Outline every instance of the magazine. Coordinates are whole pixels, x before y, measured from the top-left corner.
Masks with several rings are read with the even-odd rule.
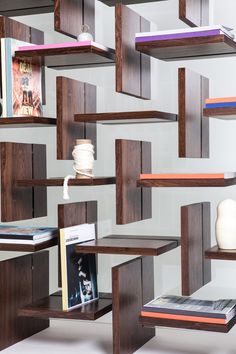
[[[57,236],[58,232],[58,228],[46,227],[37,228],[35,227],[30,227],[6,225],[0,225],[0,242],[4,239],[15,241],[13,240],[38,240],[43,239],[46,237],[52,237],[50,238]]]
[[[2,74],[3,117],[34,116],[38,117],[42,115],[42,106],[41,61],[39,57],[17,58],[13,55],[20,44],[29,45],[28,43],[8,38],[1,39],[1,52]]]
[[[98,298],[97,281],[96,258],[95,254],[88,254],[76,253],[75,248],[76,244],[83,242],[95,240],[95,224],[83,224],[66,228],[60,230],[60,241],[61,263],[62,289],[62,306],[63,310],[69,310],[95,300]]]

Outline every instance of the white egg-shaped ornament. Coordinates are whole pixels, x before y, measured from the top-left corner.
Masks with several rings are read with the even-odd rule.
[[[218,204],[217,211],[217,216],[215,228],[216,236],[216,240],[219,248],[222,249],[236,249],[236,201],[231,199],[225,199]]]
[[[91,33],[89,33],[90,28],[89,27],[88,25],[83,25],[81,31],[82,32],[78,35],[77,39],[79,42],[88,41],[93,41],[93,37]]]

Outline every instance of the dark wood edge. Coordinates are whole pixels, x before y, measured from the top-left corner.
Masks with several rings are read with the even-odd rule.
[[[217,245],[205,251],[205,258],[209,259],[222,260],[226,260],[235,261],[236,259],[236,250],[231,250],[219,249]]]
[[[146,179],[138,180],[137,182],[137,186],[140,187],[224,187],[231,186],[236,184],[236,178],[229,178],[225,179],[191,179],[193,180],[187,179],[168,179],[170,180],[164,179]]]
[[[229,120],[230,118],[230,116],[235,116],[236,119],[236,107],[222,107],[220,108],[204,108],[203,111],[203,115],[205,118],[212,117],[216,117],[216,116],[220,118],[220,116],[229,116]]]
[[[8,243],[10,244],[4,243],[0,243],[0,251],[5,251],[28,252],[35,252],[49,248],[57,245],[58,243],[58,238],[56,237],[51,240],[46,241],[39,244],[34,245],[24,244],[18,244]]]
[[[155,240],[172,241],[177,242],[177,243],[179,246],[181,242],[181,238],[179,237],[173,236],[152,236],[146,235],[148,236],[142,235],[117,235],[116,234],[112,235],[105,236],[102,238],[106,238],[123,239],[130,239],[151,240]]]
[[[87,186],[106,185],[115,184],[116,182],[116,178],[114,177],[96,177],[98,178],[84,179],[73,179],[69,180],[68,185],[71,186]],[[52,187],[63,186],[64,180],[64,178],[50,178],[52,179],[48,179],[38,180],[39,179],[31,180],[20,180],[16,181],[16,185],[20,187],[33,186],[45,186]]]
[[[94,122],[102,120],[114,120],[118,119],[122,120],[137,119],[151,118],[162,119],[173,121],[177,121],[177,115],[175,114],[157,111],[132,111],[128,112],[113,112],[105,113],[83,114],[77,114],[73,117],[75,117],[75,121],[82,122]]]
[[[32,124],[41,125],[39,124],[46,125],[56,125],[56,121],[58,121],[54,118],[40,117],[19,117],[3,118],[1,117],[0,121],[0,125],[1,125],[24,124],[27,128],[27,124]]]

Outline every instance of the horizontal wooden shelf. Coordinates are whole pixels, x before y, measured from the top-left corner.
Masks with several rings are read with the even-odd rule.
[[[80,122],[84,122],[88,123],[91,122],[95,122],[103,124],[119,124],[142,123],[149,123],[170,122],[177,121],[177,115],[175,114],[157,111],[132,111],[128,112],[113,112],[105,113],[83,114],[75,114],[75,121]]]
[[[115,235],[111,235],[106,237],[92,241],[83,243],[76,246],[76,251],[79,253],[93,253],[116,254],[138,255],[149,256],[157,256],[169,251],[179,246],[179,239],[175,238],[169,238],[162,237],[136,236]]]
[[[203,116],[206,117],[210,117],[227,120],[235,120],[236,118],[236,107],[224,107],[220,108],[207,108],[203,109]]]
[[[62,311],[62,299],[61,294],[62,293],[58,292],[48,297],[42,299],[36,302],[31,305],[26,306],[18,311],[18,315],[23,317],[44,318],[42,319],[55,318],[71,319],[86,320],[95,320],[101,317],[106,314],[112,310],[112,300],[110,294],[102,293],[99,294],[99,299],[70,311]]]
[[[232,260],[232,261],[236,260],[236,250],[231,250],[219,249],[218,246],[215,246],[205,251],[205,258],[210,259],[227,260]]]
[[[211,324],[198,322],[188,321],[181,321],[169,319],[159,319],[155,318],[155,319],[147,317],[140,316],[139,321],[142,325],[149,327],[162,326],[167,327],[182,328],[187,329],[198,330],[209,331],[226,333],[235,325],[236,321],[236,316],[226,324]]]
[[[149,55],[155,58],[167,61],[182,60],[188,59],[205,58],[222,56],[235,55],[236,53],[236,44],[233,40],[222,34],[223,35],[216,35],[204,37],[196,37],[179,39],[163,40],[151,40],[150,36],[150,41],[146,40],[138,43],[136,43],[136,49],[141,52]]]
[[[18,244],[8,243],[10,244],[4,243],[0,243],[0,251],[8,251],[27,252],[35,252],[52,247],[58,244],[58,238],[56,237],[51,240],[46,241],[39,244],[34,245],[26,244]]]
[[[220,179],[221,178],[214,179],[210,178],[202,179],[146,179],[138,180],[137,182],[137,186],[140,187],[224,187],[231,186],[236,184],[236,178],[234,178],[236,177],[232,178]]]
[[[100,45],[94,42],[87,41],[89,42],[73,42],[57,44],[47,45],[36,45],[25,47],[19,47],[19,50],[15,53],[17,57],[40,57],[44,58],[44,62],[47,67],[54,69],[68,69],[84,67],[93,67],[115,64],[115,52],[114,50]]]
[[[17,186],[26,187],[32,187],[41,186],[52,187],[63,186],[64,180],[64,178],[58,178],[41,179],[25,180],[17,180],[16,183]],[[114,177],[94,177],[96,178],[80,179],[70,179],[68,183],[69,186],[91,186],[104,185],[115,184],[116,182],[116,178]]]
[[[20,16],[34,14],[38,14],[52,12],[54,11],[54,0],[16,0],[18,1],[12,0],[1,0],[0,5],[0,14],[9,17],[16,16]]]
[[[17,127],[15,126],[22,127],[41,127],[52,126],[56,126],[57,121],[55,118],[37,117],[30,116],[28,117],[18,117],[0,118],[0,127]]]
[[[122,3],[124,5],[128,5],[144,3],[155,2],[162,1],[166,1],[164,0],[121,0],[123,1],[117,0],[100,0],[100,1],[109,6],[114,6],[119,3]]]

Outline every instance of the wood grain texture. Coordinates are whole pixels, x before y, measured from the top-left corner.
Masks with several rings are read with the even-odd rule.
[[[182,275],[182,294],[189,296],[211,280],[211,270],[209,262],[205,262],[204,254],[208,244],[210,243],[210,223],[206,219],[209,215],[210,203],[199,203],[181,207],[181,253]]]
[[[2,118],[0,121],[0,126],[4,127],[5,128],[10,127],[8,128],[23,127],[25,128],[30,127],[40,127],[55,126],[57,122],[58,121],[54,118],[38,117],[28,116],[30,117],[14,117]]]
[[[236,44],[233,40],[222,34],[222,35],[211,36],[203,37],[198,37],[170,40],[161,40],[142,42],[136,43],[136,50],[149,55],[155,58],[167,61],[172,61],[203,58],[220,57],[226,57],[231,55],[235,55],[236,51]]]
[[[164,240],[166,239],[160,240],[148,239],[148,237],[141,239],[129,238],[117,239],[115,235],[113,237],[98,239],[97,240],[79,244],[76,247],[76,251],[79,253],[92,253],[115,254],[140,255],[147,256],[156,256],[162,254],[171,250],[177,247],[178,243],[174,240],[175,241]]]
[[[24,219],[28,219],[40,216],[47,216],[47,210],[46,193],[44,189],[37,190],[33,191],[32,186],[17,187],[15,182],[19,179],[32,179],[38,176],[45,175],[46,171],[46,162],[45,160],[46,150],[44,146],[35,144],[12,143],[2,142],[0,146],[1,156],[1,221],[15,221]]]
[[[76,39],[81,32],[82,25],[87,24],[90,28],[90,33],[95,35],[95,0],[55,0],[54,5],[54,30],[61,33]]]
[[[236,321],[236,317],[235,317],[227,324],[221,325],[223,324],[212,324],[196,322],[187,321],[183,321],[164,319],[154,319],[146,317],[140,317],[140,324],[141,324],[148,327],[160,326],[176,328],[189,329],[196,330],[200,330],[217,332],[228,333],[231,328],[235,325]]]
[[[207,259],[224,260],[228,260],[232,261],[236,260],[236,250],[232,249],[232,250],[223,249],[219,249],[219,248],[217,245],[213,247],[206,250],[205,252],[205,256]]]
[[[205,26],[209,25],[209,0],[179,0],[179,16],[180,20],[181,20],[191,27]]]
[[[105,295],[104,299],[102,294],[99,295],[99,299],[70,311],[62,311],[62,298],[56,292],[55,296],[53,293],[51,296],[43,298],[37,301],[31,305],[26,306],[22,308],[18,311],[19,316],[28,317],[47,319],[50,318],[74,319],[81,320],[95,320],[110,312],[112,309],[112,300]]]
[[[69,160],[73,160],[72,153],[76,139],[91,139],[96,151],[96,124],[91,124],[85,125],[84,122],[75,123],[74,118],[75,113],[81,114],[93,112],[94,114],[96,111],[96,87],[92,85],[75,80],[64,77],[57,77],[56,85],[57,89],[57,159]]]
[[[144,302],[153,299],[154,295],[152,286],[147,288],[142,285],[146,285],[147,279],[143,279],[143,275],[146,275],[146,271],[150,271],[148,279],[149,285],[153,284],[152,269],[146,270],[146,267],[151,265],[148,261],[147,264],[141,257],[112,268],[112,284],[113,306],[113,354],[130,354],[134,352],[143,345],[155,335],[155,331],[152,329],[142,327],[139,323],[139,318],[140,310]]]
[[[59,178],[41,179],[17,179],[16,184],[16,185],[20,187],[35,186],[45,186],[52,187],[63,186],[64,181],[64,177],[57,177]],[[70,179],[68,183],[69,186],[89,186],[106,185],[115,184],[116,182],[116,178],[114,177],[94,177],[96,178],[82,179]]]
[[[149,28],[149,23],[131,9],[121,4],[116,4],[115,12],[116,24],[115,23],[116,29],[116,91],[118,92],[145,99],[150,99],[150,58],[143,56],[135,50],[135,44],[134,40],[136,32],[141,32],[142,28]]]
[[[231,178],[213,179],[208,178],[204,179],[152,179],[142,179],[137,181],[137,186],[144,187],[223,187],[232,186],[236,184],[236,178]]]
[[[143,193],[141,189],[137,188],[136,182],[143,170],[150,170],[151,168],[149,155],[151,150],[150,143],[146,143],[132,140],[124,140],[118,139],[116,142],[116,214],[117,212],[116,220],[117,224],[125,224],[142,220],[151,217],[151,207],[149,207],[149,202],[151,205],[151,200],[150,195]],[[143,159],[142,156],[147,159],[145,163],[142,167]],[[142,146],[146,147],[142,152]]]
[[[36,256],[40,258],[40,264],[42,260],[44,264],[41,268],[38,267],[37,260],[34,256],[28,255],[21,257],[15,258],[0,262],[0,314],[0,325],[1,329],[0,336],[0,350],[4,349],[48,327],[50,322],[41,320],[17,318],[18,309],[23,306],[27,305],[33,301],[36,295],[34,290],[41,288],[40,293],[46,296],[47,288],[47,281],[45,281],[45,270],[48,275],[47,261],[48,257],[48,252]],[[37,274],[32,270],[35,264],[37,272]]]
[[[58,243],[58,239],[56,238],[53,239],[36,245],[18,244],[5,244],[0,243],[0,251],[7,251],[14,252],[12,251],[21,252],[37,252],[57,245]]]
[[[0,14],[4,16],[10,17],[15,16],[20,16],[45,13],[52,12],[53,12],[54,8],[53,0],[39,0],[27,0],[1,0],[0,7]]]
[[[192,71],[185,68],[179,68],[179,115],[178,113],[179,121],[179,157],[198,158],[209,157],[209,122],[205,119],[203,123],[203,117],[202,110],[204,106],[205,100],[209,95],[209,80]]]
[[[235,120],[236,118],[236,107],[223,107],[221,108],[204,108],[203,111],[203,116],[206,117],[211,117],[220,119],[231,120]]]

